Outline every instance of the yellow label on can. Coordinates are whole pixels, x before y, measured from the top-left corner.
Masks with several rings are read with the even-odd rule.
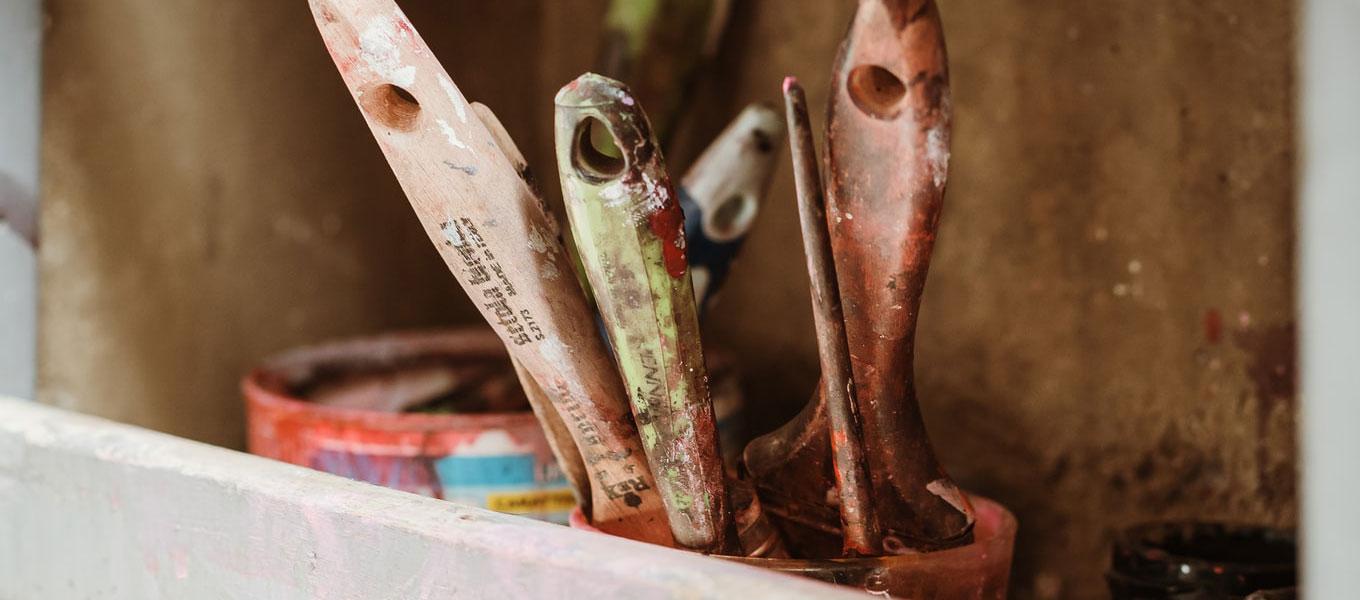
[[[489,493],[486,498],[486,507],[493,511],[516,514],[543,513],[563,512],[568,511],[576,504],[574,496],[569,489],[557,489],[502,493]]]

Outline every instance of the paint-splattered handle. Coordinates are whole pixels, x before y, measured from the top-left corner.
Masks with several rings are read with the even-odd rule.
[[[916,396],[913,368],[915,329],[947,183],[951,118],[948,64],[939,12],[933,0],[862,0],[856,12],[833,71],[827,126],[826,191],[830,226],[856,383],[866,409],[861,413],[878,515],[885,529],[885,547],[928,549],[969,541],[974,518],[972,508],[940,464],[929,441]]]
[[[557,153],[567,211],[580,255],[626,386],[647,457],[657,480],[677,544],[705,552],[729,552],[736,550],[731,521],[688,264],[681,209],[645,115],[625,85],[607,78],[587,73],[566,86],[556,97]]]
[[[312,12],[332,58],[431,241],[465,291],[513,355],[540,385],[568,426],[589,468],[594,522],[603,530],[665,545],[673,543],[653,478],[628,419],[627,400],[616,372],[591,324],[590,310],[575,279],[555,221],[522,173],[522,159],[511,154],[468,102],[398,7],[390,0],[311,0]]]

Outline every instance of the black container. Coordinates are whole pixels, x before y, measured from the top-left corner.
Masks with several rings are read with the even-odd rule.
[[[1105,576],[1113,599],[1119,600],[1148,599],[1206,600],[1215,599],[1242,599],[1256,591],[1288,589],[1296,586],[1296,539],[1293,531],[1265,527],[1206,522],[1150,522],[1126,529],[1115,539],[1110,569]]]

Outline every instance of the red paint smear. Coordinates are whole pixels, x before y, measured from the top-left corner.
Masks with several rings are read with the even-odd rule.
[[[1210,308],[1205,313],[1203,319],[1204,334],[1207,341],[1211,344],[1217,344],[1221,340],[1222,332],[1222,318],[1218,309],[1214,308]]]
[[[407,18],[403,15],[399,14],[394,20],[397,29],[406,34],[408,38],[414,37],[415,31]]]
[[[665,205],[650,215],[649,222],[652,232],[659,238],[662,244],[663,258],[668,274],[675,279],[686,275],[688,265],[686,255],[683,228],[684,217],[679,205],[675,200],[675,195],[670,180],[666,179],[662,184],[667,195]]]

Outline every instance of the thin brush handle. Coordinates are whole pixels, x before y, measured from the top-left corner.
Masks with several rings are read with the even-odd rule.
[[[687,263],[680,208],[645,114],[622,83],[589,73],[566,85],[556,97],[557,154],[567,211],[580,255],[631,400],[645,451],[657,480],[677,544],[704,552],[731,552],[734,548],[730,514],[700,338],[696,307]],[[615,147],[618,156],[610,156],[596,146],[601,143]]]
[[[591,315],[560,240],[557,224],[509,156],[471,107],[398,7],[390,0],[311,0],[312,12],[333,59],[419,219],[447,265],[518,362],[539,382],[569,427],[590,471],[593,522],[604,531],[650,542],[672,544],[662,504],[627,413],[625,392],[592,325]]]
[[[784,94],[800,220],[811,284],[814,320],[822,372],[822,392],[826,402],[831,434],[832,457],[839,495],[845,554],[849,556],[874,556],[879,554],[881,540],[873,512],[871,491],[860,431],[849,352],[837,280],[825,218],[825,207],[816,151],[803,90],[793,77],[785,79]]]

